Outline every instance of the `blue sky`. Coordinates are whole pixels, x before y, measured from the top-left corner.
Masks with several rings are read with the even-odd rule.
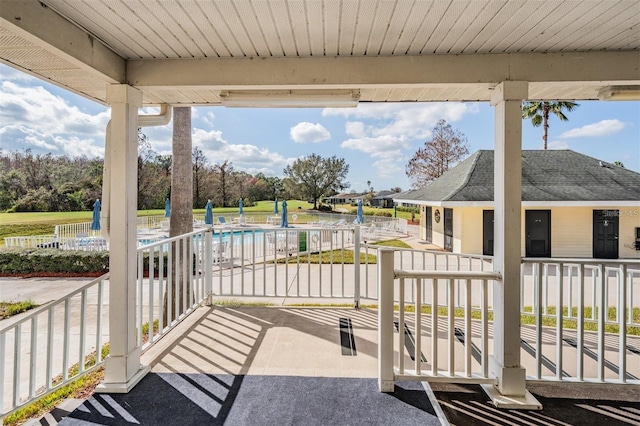
[[[470,153],[480,149],[493,149],[494,110],[488,103],[397,103],[393,104],[362,104],[354,109],[247,109],[216,107],[198,107],[193,110],[193,145],[202,149],[211,164],[230,160],[236,170],[282,177],[284,167],[300,157],[314,153],[327,157],[334,155],[345,159],[350,166],[348,178],[350,189],[364,191],[369,180],[376,191],[400,186],[403,190],[411,188],[404,171],[406,163],[430,135],[430,130],[439,119],[443,118],[467,137]],[[59,155],[102,157],[104,150],[104,134],[109,115],[108,108],[6,66],[0,64],[0,149],[7,151],[30,149],[35,153],[51,153]],[[550,121],[549,144],[550,149],[571,149],[607,162],[622,161],[627,168],[640,172],[640,102],[610,102],[584,101],[564,123],[554,118]],[[165,127],[144,129],[154,149],[160,153],[171,153],[171,124]],[[534,128],[527,119],[523,124],[523,149],[540,149],[542,145],[542,127]]]

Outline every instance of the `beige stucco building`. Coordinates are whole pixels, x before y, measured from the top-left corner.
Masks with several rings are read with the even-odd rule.
[[[523,151],[523,194],[521,214],[521,256],[526,257],[585,258],[611,258],[640,259],[640,174],[572,151]],[[437,180],[423,188],[406,194],[401,201],[420,204],[420,238],[453,252],[493,255],[493,151],[478,151]]]

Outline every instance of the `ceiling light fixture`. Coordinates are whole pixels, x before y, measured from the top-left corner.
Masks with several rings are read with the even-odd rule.
[[[601,100],[625,100],[629,101],[636,100],[640,100],[640,86],[632,86],[629,85],[625,86],[607,86],[600,89],[598,93],[598,98]]]
[[[302,90],[283,90],[279,91],[222,91],[219,96],[222,104],[227,107],[264,108],[296,108],[357,107],[360,97],[359,91],[349,90],[336,90],[332,91],[320,90],[310,90],[306,91]]]

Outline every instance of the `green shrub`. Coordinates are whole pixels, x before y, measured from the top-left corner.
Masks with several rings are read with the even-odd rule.
[[[51,249],[36,249],[8,248],[0,250],[0,273],[16,275],[39,273],[92,273],[107,273],[109,269],[109,251],[78,251]],[[159,252],[154,252],[154,275],[159,276]],[[168,253],[163,253],[163,275],[167,276],[168,266]],[[144,252],[143,261],[145,275],[149,265],[149,252]],[[197,271],[197,262],[194,254],[192,268],[193,272]]]
[[[419,210],[419,207],[411,207],[401,206],[397,206],[396,209],[401,212],[417,213],[421,212]]]
[[[377,211],[374,213],[374,217],[375,216],[392,217],[392,213],[391,212],[380,210],[382,211]]]
[[[45,272],[60,273],[104,273],[108,272],[109,264],[109,253],[106,251],[66,251],[55,249],[43,249],[31,248],[27,249],[17,248],[0,249],[0,273],[11,274],[24,274]]]

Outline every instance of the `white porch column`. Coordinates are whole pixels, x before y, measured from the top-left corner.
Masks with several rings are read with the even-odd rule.
[[[137,124],[138,109],[142,103],[142,95],[140,91],[128,85],[108,85],[107,90],[107,100],[111,107],[111,132],[106,144],[106,153],[110,158],[110,201],[109,205],[110,225],[110,275],[109,298],[109,329],[110,353],[105,362],[105,378],[102,384],[97,388],[97,392],[110,392],[127,393],[149,371],[149,367],[140,365],[140,348],[136,346],[135,329],[136,273],[136,225],[137,203]]]
[[[496,387],[499,394],[518,397],[524,397],[526,393],[525,369],[520,366],[520,293],[521,235],[522,118],[521,104],[528,96],[528,83],[519,81],[504,81],[497,86],[492,95],[491,103],[495,108],[494,196],[495,202],[494,221],[494,271],[502,274],[502,281],[495,284],[493,305],[494,313],[494,349],[489,361],[489,374],[498,380]]]

